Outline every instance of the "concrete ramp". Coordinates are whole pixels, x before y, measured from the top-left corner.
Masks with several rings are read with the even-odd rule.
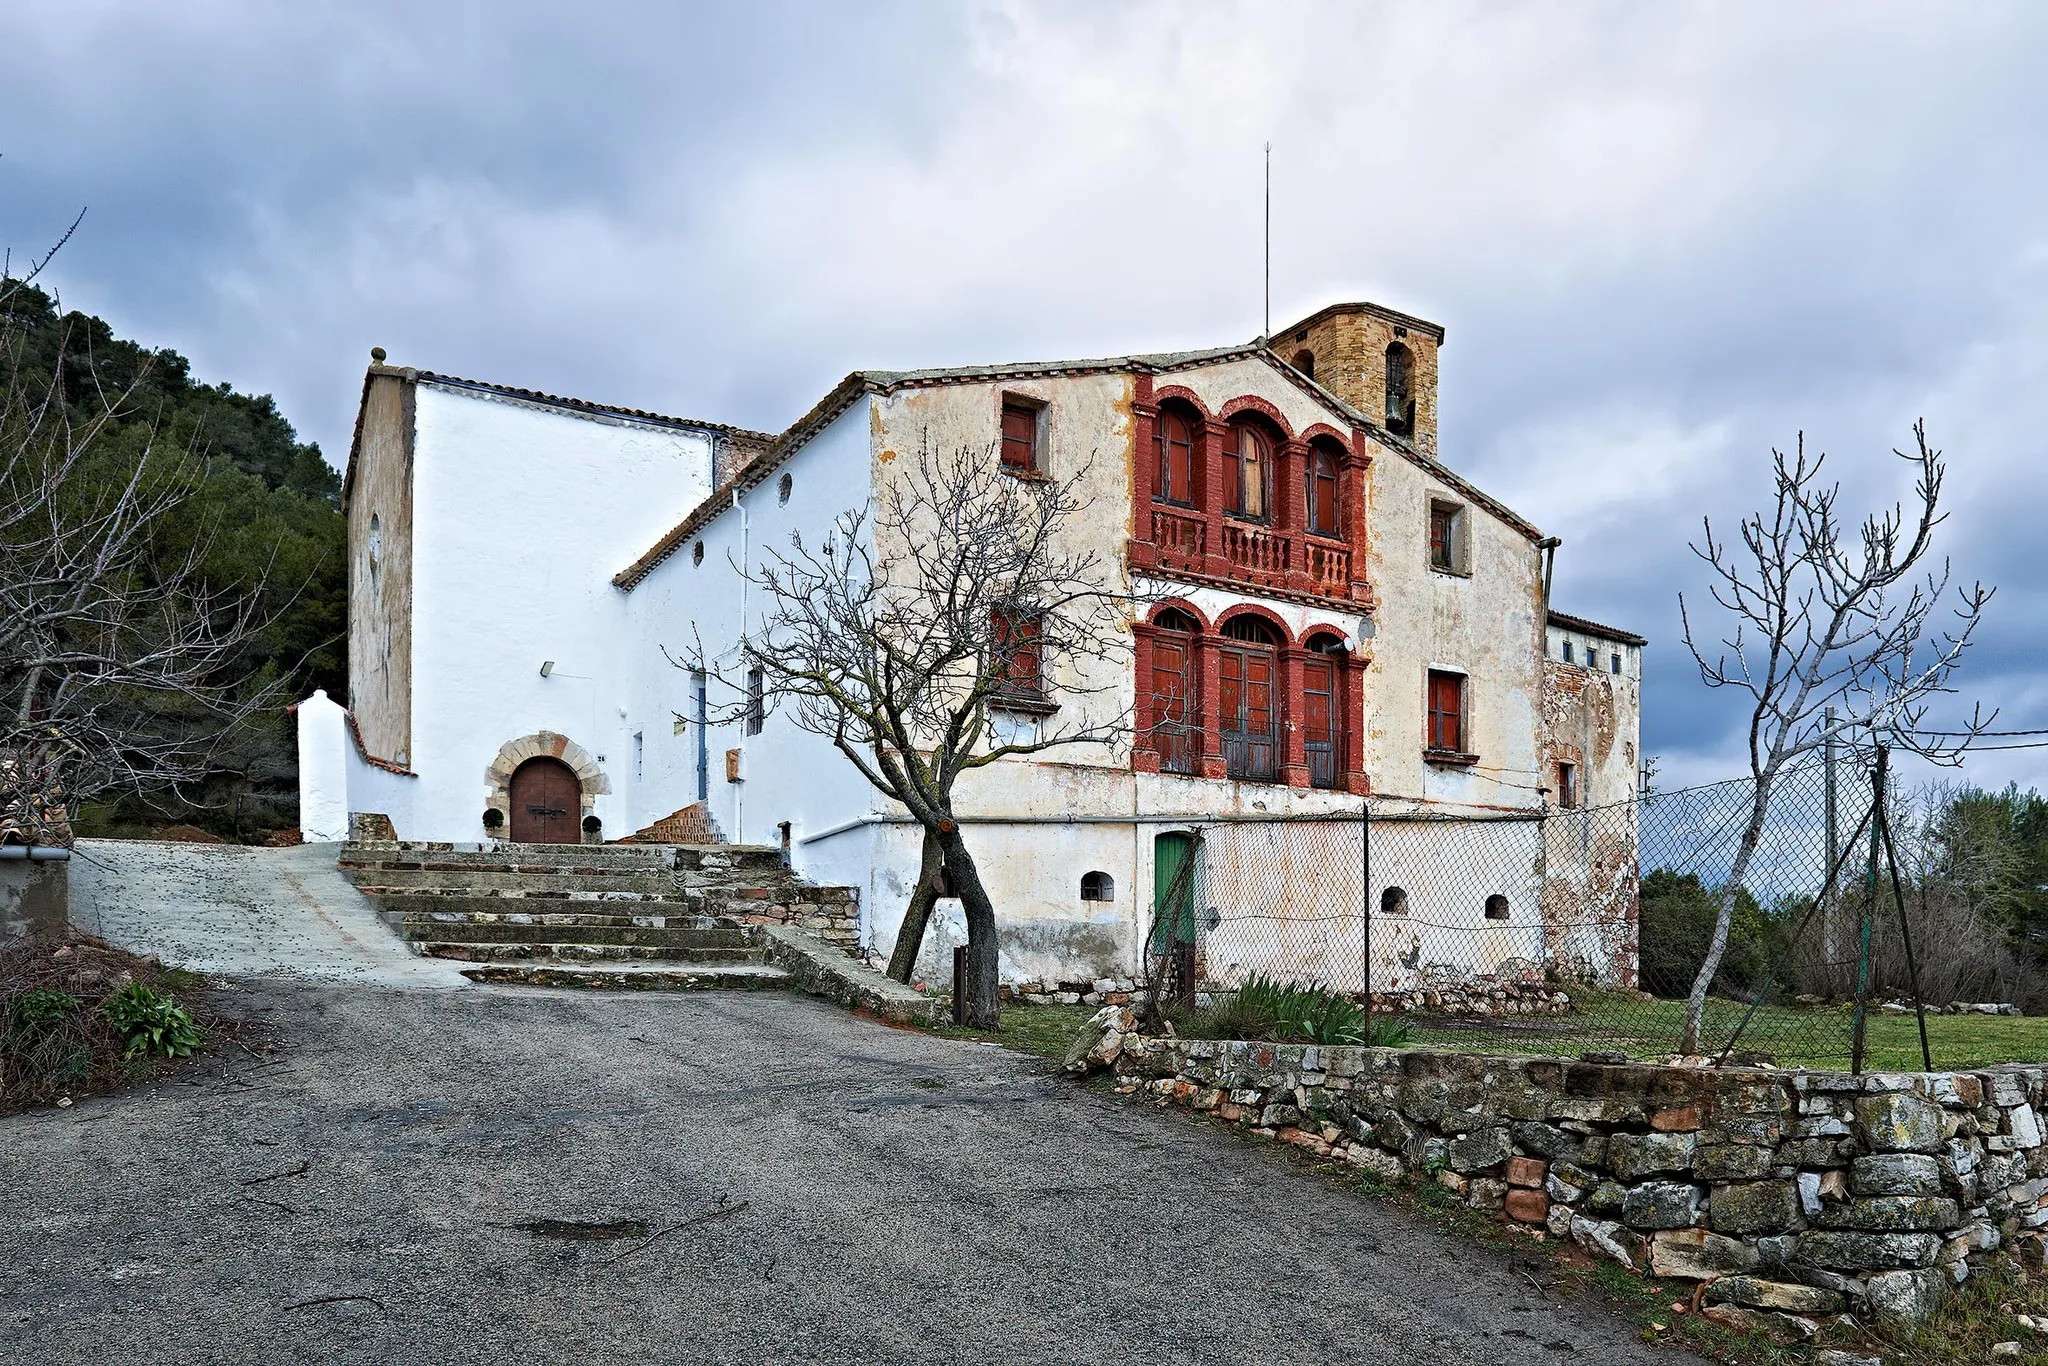
[[[214,844],[83,839],[70,863],[72,924],[138,954],[153,954],[169,965],[229,976],[274,975],[401,986],[467,988],[458,964],[418,957],[379,919],[375,906],[338,870],[339,844],[315,844],[276,849]]]

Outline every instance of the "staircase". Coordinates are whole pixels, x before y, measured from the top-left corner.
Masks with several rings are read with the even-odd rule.
[[[482,982],[662,990],[785,986],[791,974],[777,962],[769,926],[790,925],[825,943],[852,950],[858,939],[853,889],[810,887],[793,876],[773,847],[722,845],[488,845],[371,841],[346,845],[339,865],[391,925],[422,955],[473,962],[463,975]]]

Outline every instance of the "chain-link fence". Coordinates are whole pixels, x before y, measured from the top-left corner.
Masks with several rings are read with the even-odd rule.
[[[1751,779],[1651,794],[1610,806],[1461,815],[1375,798],[1351,815],[1192,822],[1177,853],[1161,855],[1148,959],[1153,984],[1171,999],[1215,998],[1255,980],[1324,985],[1404,1021],[1410,1039],[1435,1045],[1564,1054],[1601,1050],[1643,1057],[1681,1053],[1690,992],[1708,951],[1724,896],[1734,895],[1733,923],[1705,1002],[1696,1052],[1716,1056],[1756,1051],[1786,1063],[1829,1064],[1853,1059],[1859,1007],[1843,1001],[1869,996],[1868,922],[1888,908],[1868,876],[1873,790],[1868,765],[1843,758],[1782,771],[1768,790],[1754,841],[1746,837],[1758,804]]]

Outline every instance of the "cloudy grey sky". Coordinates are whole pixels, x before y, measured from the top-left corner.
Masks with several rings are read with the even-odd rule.
[[[1730,516],[1761,498],[1769,450],[1805,430],[1862,503],[1904,491],[1891,450],[1921,415],[1953,460],[1948,544],[1959,572],[2000,586],[1967,686],[2016,725],[2048,726],[2041,517],[2048,480],[2048,8],[2030,4],[880,4],[192,3],[26,2],[9,7],[0,98],[0,242],[33,249],[90,208],[54,273],[67,303],[192,357],[200,375],[275,394],[302,432],[339,459],[369,346],[411,365],[778,430],[849,369],[1087,355],[1217,344],[1259,332],[1260,143],[1274,142],[1273,312],[1282,323],[1336,299],[1367,298],[1443,322],[1443,456],[1562,538],[1558,604],[1651,636],[1645,744],[1674,776],[1719,774],[1734,760],[1734,699],[1703,692],[1677,637],[1676,592],[1699,581],[1685,547],[1704,511]],[[1971,777],[2048,784],[2048,749],[1983,756]]]

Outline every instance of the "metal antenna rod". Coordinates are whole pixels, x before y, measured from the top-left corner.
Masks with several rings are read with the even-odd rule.
[[[1262,341],[1270,341],[1271,334],[1270,321],[1271,239],[1271,144],[1269,140],[1264,146],[1265,158],[1264,230],[1264,309],[1262,333]]]

